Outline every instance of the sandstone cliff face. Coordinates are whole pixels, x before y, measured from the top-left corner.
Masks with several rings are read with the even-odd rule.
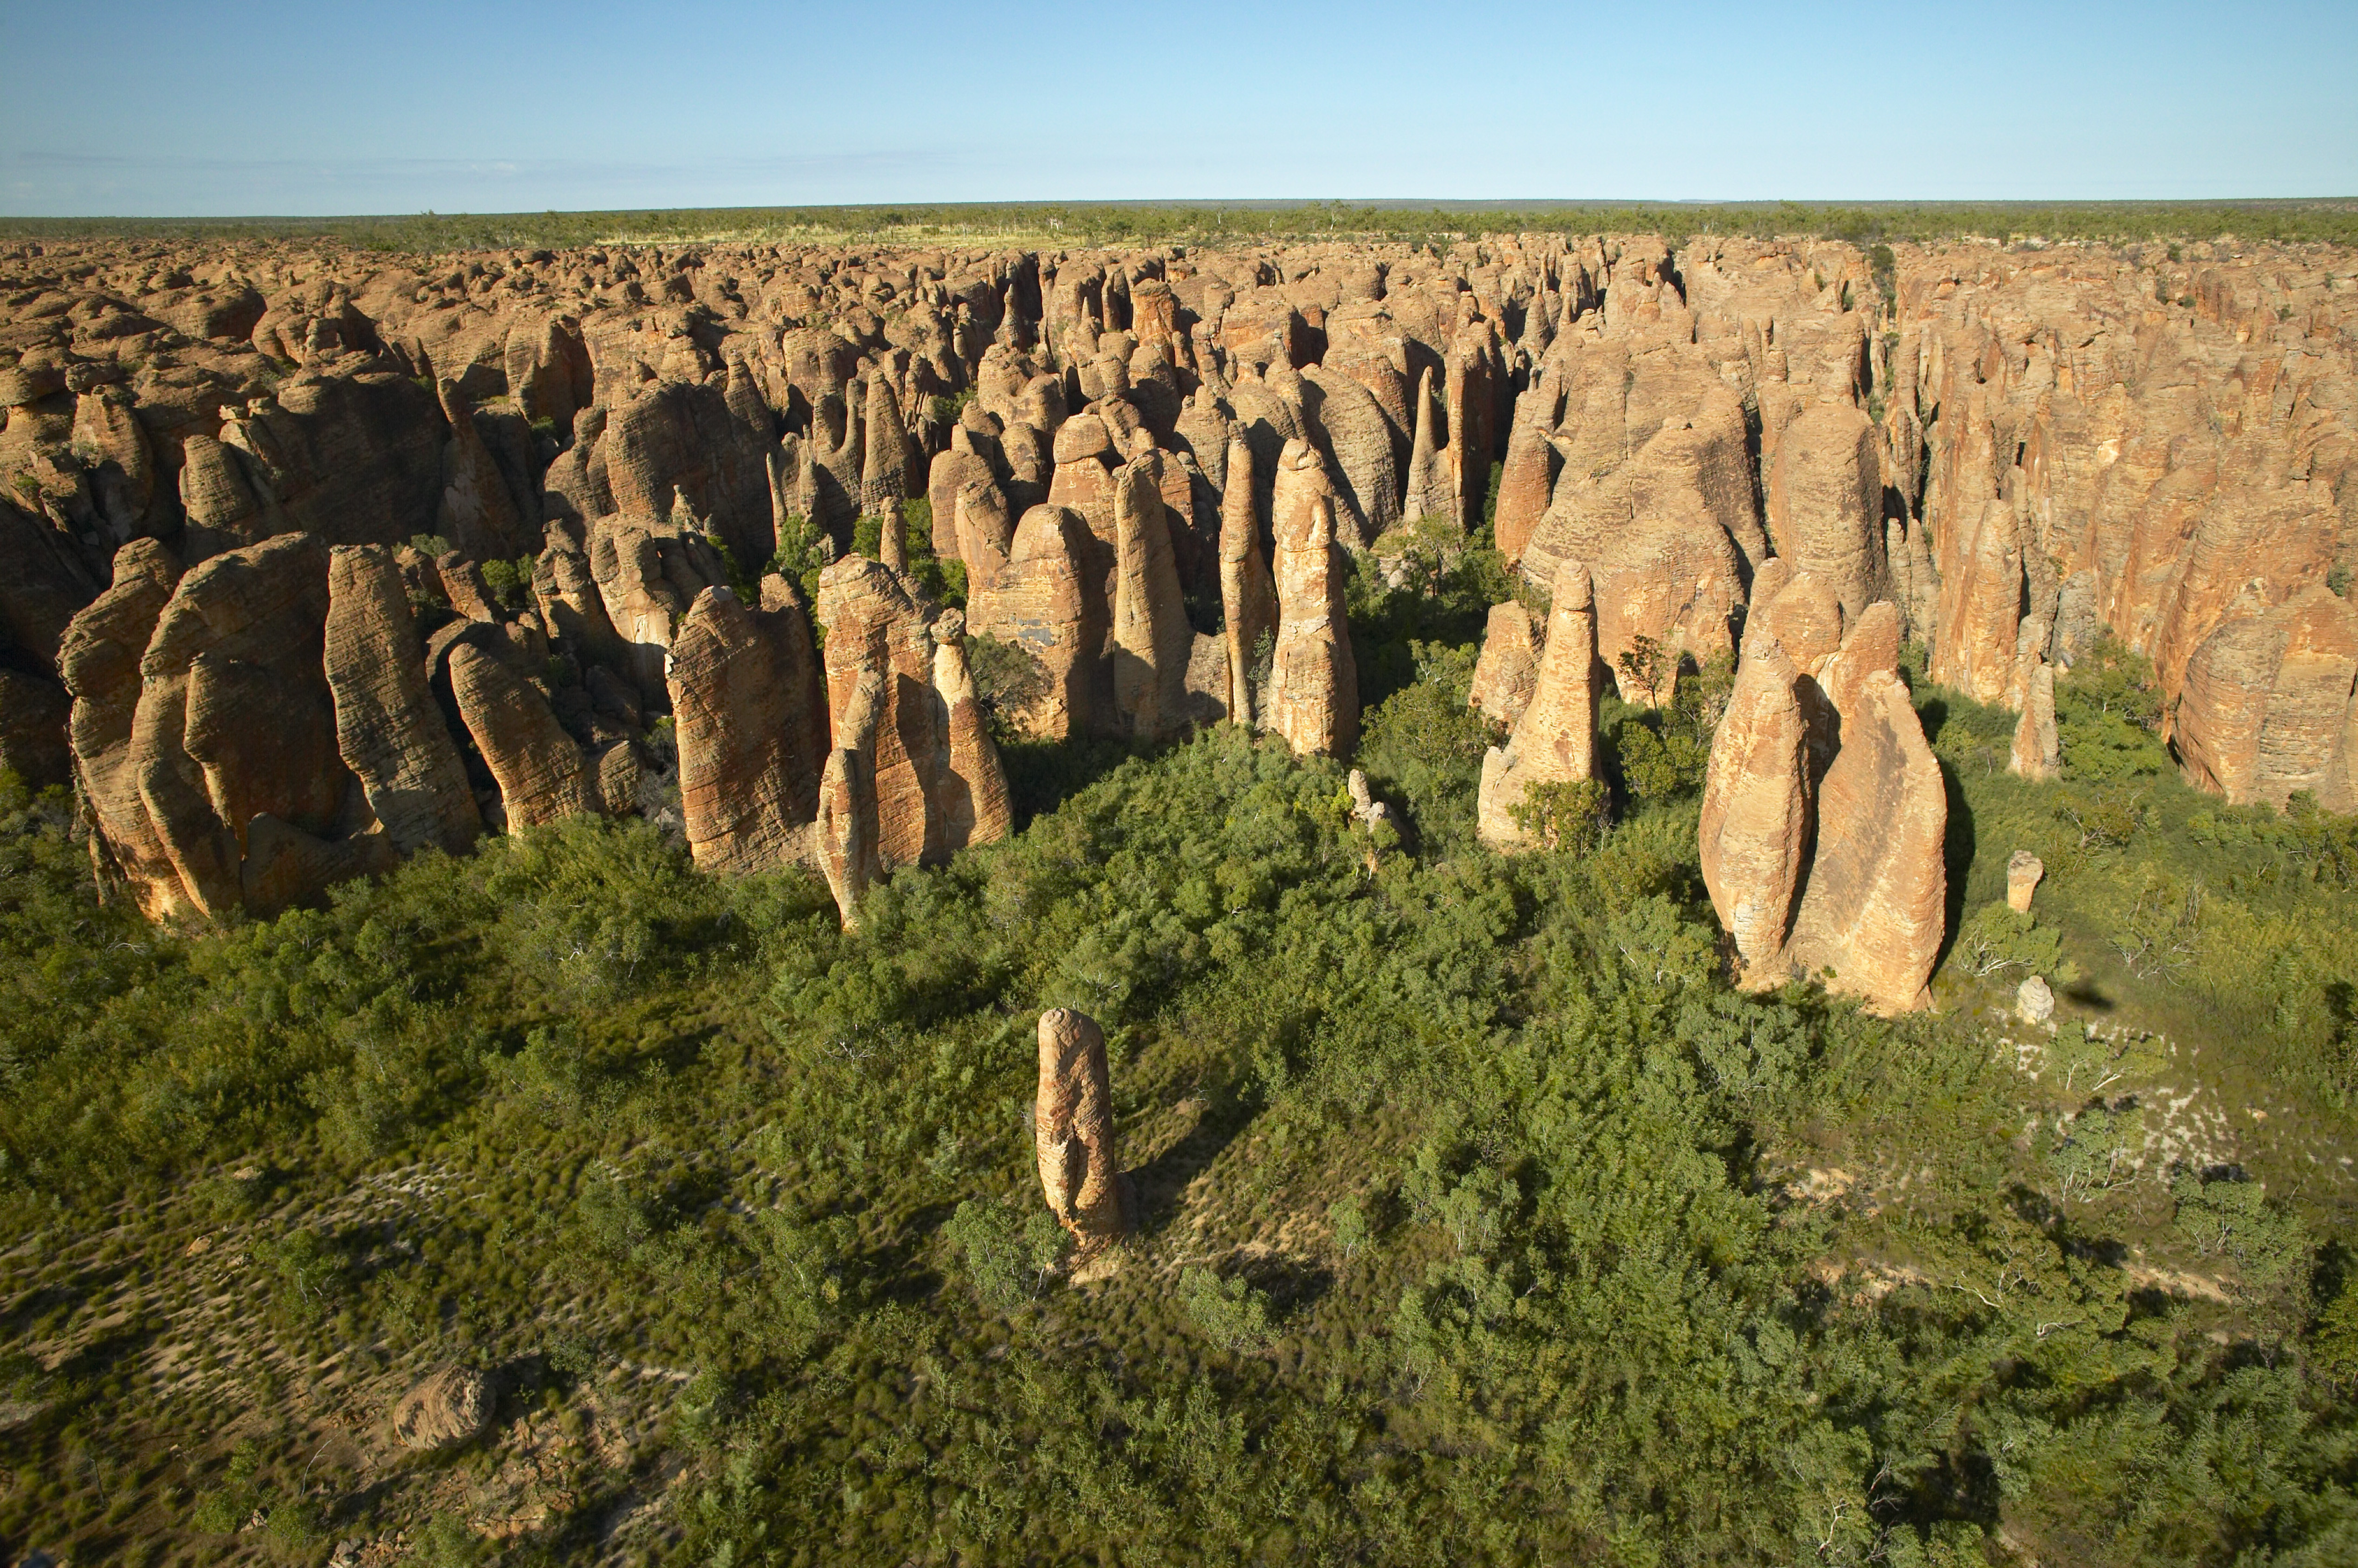
[[[697,599],[675,644],[669,678],[678,757],[681,810],[690,852],[699,869],[741,872],[768,870],[808,856],[808,826],[817,816],[818,780],[827,756],[827,719],[807,616],[791,586],[774,576],[763,581],[765,607],[748,608],[727,588],[708,589]]]
[[[1114,1142],[1113,1119],[1103,1033],[1087,1015],[1061,1008],[1044,1012],[1038,1025],[1039,1080],[1033,1124],[1042,1190],[1051,1210],[1087,1254],[1120,1240],[1130,1231]]]
[[[2348,423],[2353,368],[2323,263],[2283,254],[2230,256],[2199,244],[2183,262],[2093,253],[2050,257],[1913,254],[1899,273],[1899,322],[1885,437],[1896,471],[1926,473],[1918,505],[1938,548],[1929,564],[1938,582],[1933,678],[2017,708],[2041,660],[2067,667],[2097,626],[2153,660],[2189,780],[2237,799],[2283,798],[2298,778],[2331,787],[2342,741],[2329,676],[2307,700],[2319,710],[2274,730],[2266,762],[2251,702],[2270,681],[2279,613],[2358,553],[2348,473],[2358,450]]]
[[[1596,776],[1595,753],[1597,713],[1603,678],[1596,656],[1596,615],[1593,585],[1587,568],[1569,560],[1560,568],[1553,586],[1547,640],[1531,699],[1520,716],[1506,744],[1486,752],[1477,795],[1477,833],[1483,843],[1509,851],[1535,848],[1534,835],[1513,817],[1532,785],[1588,781]]]
[[[393,556],[382,546],[339,546],[330,553],[328,611],[323,637],[323,670],[333,701],[339,753],[362,788],[369,807],[395,850],[406,855],[429,846],[455,855],[467,849],[480,830],[480,816],[460,761],[426,680],[424,650]]]

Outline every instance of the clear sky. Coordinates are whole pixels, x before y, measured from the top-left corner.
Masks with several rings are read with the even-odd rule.
[[[2358,3],[1919,4],[1533,4],[1446,0],[934,3],[438,0],[0,0],[0,213],[25,215],[330,214],[1012,200],[1177,199],[2063,199],[2358,195]]]

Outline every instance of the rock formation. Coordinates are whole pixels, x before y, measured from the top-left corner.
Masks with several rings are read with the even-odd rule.
[[[1796,972],[1861,997],[1877,1012],[1899,1012],[1925,1004],[1925,985],[1945,934],[1945,785],[1896,667],[1898,616],[1887,602],[1871,605],[1832,649],[1823,628],[1841,620],[1832,587],[1807,572],[1780,586],[1763,573],[1776,597],[1759,606],[1709,759],[1699,836],[1705,886],[1741,959],[1744,984],[1766,988]]]
[[[678,758],[681,809],[690,853],[700,869],[742,872],[766,870],[807,857],[808,826],[817,816],[818,782],[827,756],[827,719],[807,616],[792,584],[773,576],[763,580],[763,607],[748,608],[728,588],[708,588],[698,598],[675,643],[669,679]]]
[[[1317,452],[1297,439],[1283,448],[1273,493],[1274,573],[1279,616],[1270,670],[1266,723],[1301,754],[1347,756],[1357,744],[1359,717],[1357,672],[1344,597],[1347,560],[1336,540],[1332,491]]]
[[[1592,583],[1586,568],[1575,560],[1563,563],[1554,581],[1547,639],[1532,694],[1503,747],[1491,747],[1485,755],[1477,795],[1477,834],[1483,843],[1508,851],[1535,848],[1535,837],[1513,816],[1532,785],[1582,782],[1595,778],[1596,720],[1603,676],[1596,656],[1596,617]]]
[[[1531,614],[1519,603],[1509,601],[1490,607],[1481,649],[1470,686],[1469,705],[1481,710],[1492,722],[1512,728],[1531,702],[1538,678],[1539,662]]]
[[[2015,913],[2026,914],[2030,911],[2035,890],[2044,876],[2045,867],[2040,858],[2027,850],[2015,850],[2009,858],[2006,868],[2006,903]]]
[[[1039,1081],[1033,1124],[1041,1184],[1049,1207],[1087,1253],[1120,1240],[1131,1228],[1115,1151],[1113,1120],[1104,1036],[1098,1023],[1084,1014],[1060,1007],[1043,1013],[1038,1024]]]
[[[328,609],[323,643],[323,671],[333,699],[339,752],[361,785],[371,811],[396,850],[406,855],[429,846],[455,855],[468,849],[480,830],[481,819],[461,762],[426,680],[424,649],[392,555],[382,546],[339,546],[330,553]]]
[[[2020,714],[2014,768],[2037,778],[2060,765],[2052,689],[2104,635],[2152,661],[2169,741],[2190,782],[2236,801],[2358,808],[2358,549],[2350,264],[2329,247],[1896,247],[1887,266],[1833,241],[1488,234],[1436,254],[1356,243],[1084,254],[723,243],[476,253],[429,262],[306,242],[45,241],[12,251],[0,313],[0,767],[81,789],[101,863],[157,914],[271,907],[398,855],[583,809],[675,817],[709,864],[824,856],[822,782],[852,755],[870,876],[999,832],[986,716],[1034,738],[1164,739],[1221,716],[1277,731],[1305,753],[1352,749],[1357,686],[1341,598],[1347,555],[1408,521],[1470,533],[1498,461],[1495,545],[1537,590],[1574,560],[1590,574],[1596,664],[1629,702],[1666,701],[1680,668],[1770,643],[1791,666],[1791,716],[1761,666],[1741,691],[1714,828],[1748,961],[1776,974],[1814,941],[1888,1001],[1908,967],[1870,972],[1859,914],[1809,905],[1825,787],[1909,794],[1914,751],[1873,680],[1902,636],[1926,648],[1934,682]],[[881,518],[878,571],[907,559],[901,501],[931,498],[934,554],[968,568],[965,633],[906,583],[822,597],[853,622],[826,655],[828,715],[780,738],[770,676],[820,662],[792,628],[751,636],[704,596],[752,583],[784,543],[802,573],[845,556],[862,510]],[[1475,705],[1517,729],[1540,685],[1536,629],[1502,606],[1486,637]],[[1826,886],[1897,921],[1892,867],[1859,861]],[[879,714],[864,750],[845,747],[845,702],[874,673]],[[1802,773],[1768,764],[1799,722]],[[1791,807],[1800,838],[1767,849]]]

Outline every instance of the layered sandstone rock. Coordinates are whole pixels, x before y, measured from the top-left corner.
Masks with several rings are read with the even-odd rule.
[[[1038,1025],[1039,1076],[1033,1124],[1041,1184],[1049,1207],[1087,1254],[1122,1239],[1131,1227],[1115,1150],[1113,1119],[1104,1037],[1099,1026],[1085,1014],[1060,1007],[1043,1013]]]
[[[1273,492],[1274,578],[1279,613],[1269,680],[1266,725],[1285,738],[1297,754],[1347,756],[1357,744],[1359,717],[1357,671],[1345,603],[1347,558],[1335,539],[1336,515],[1330,485],[1317,453],[1298,439],[1284,447]]]
[[[1893,1014],[1926,1004],[1925,985],[1945,934],[1945,784],[1896,668],[1898,615],[1887,602],[1871,605],[1832,649],[1823,632],[1842,614],[1832,586],[1806,572],[1780,586],[1763,574],[1775,597],[1757,613],[1707,766],[1699,841],[1705,887],[1741,957],[1743,983],[1766,988],[1796,972],[1864,999],[1874,1011]]]
[[[468,849],[481,827],[480,816],[464,769],[426,679],[424,650],[395,561],[383,546],[338,546],[330,555],[328,610],[323,639],[323,671],[333,699],[339,752],[363,791],[370,810],[396,850],[406,855],[429,846],[455,855]]]
[[[1132,739],[1152,742],[1179,730],[1185,715],[1185,680],[1194,635],[1186,621],[1171,548],[1170,528],[1146,457],[1125,465],[1115,478],[1114,504],[1117,535],[1116,578],[1113,597],[1113,687],[1116,705]]]
[[[743,872],[767,870],[808,857],[808,826],[817,816],[818,783],[827,757],[827,718],[807,615],[791,585],[774,576],[764,580],[764,607],[746,607],[726,588],[707,589],[697,600],[674,645],[669,682],[678,757],[681,812],[691,856],[702,870]]]
[[[963,621],[937,618],[898,572],[855,555],[821,572],[818,615],[827,627],[824,670],[836,747],[822,784],[820,854],[842,860],[842,871],[828,871],[847,911],[869,881],[903,865],[944,862],[957,849],[1002,837],[1011,828],[1003,770],[976,697],[962,643]]]
[[[1259,543],[1259,520],[1254,507],[1256,460],[1241,426],[1231,426],[1228,439],[1220,530],[1220,583],[1229,686],[1228,711],[1240,723],[1256,727],[1262,719],[1263,693],[1257,685],[1273,651],[1278,620],[1275,585]]]
[[[1027,512],[1016,532],[1008,562],[992,579],[970,583],[968,628],[1020,650],[1038,670],[1037,693],[1009,716],[1019,730],[1035,739],[1058,741],[1092,731],[1097,719],[1092,665],[1104,639],[1104,626],[1092,623],[1084,582],[1087,526],[1078,514],[1065,507],[1043,505]]]
[[[599,814],[602,802],[580,749],[559,725],[544,696],[523,676],[476,642],[466,641],[449,647],[448,657],[449,678],[459,714],[496,784],[506,826],[510,830],[543,826],[572,816]]]
[[[2035,783],[2057,777],[2061,762],[2054,698],[2054,668],[2041,660],[2029,677],[2008,761],[2008,772]]]
[[[1595,726],[1603,680],[1596,655],[1596,618],[1593,587],[1587,568],[1574,560],[1561,567],[1553,586],[1547,640],[1531,699],[1516,721],[1507,743],[1486,752],[1477,795],[1477,835],[1484,843],[1508,852],[1536,847],[1531,830],[1515,819],[1515,809],[1525,805],[1531,786],[1588,781],[1595,778]]]
[[[93,850],[102,854],[151,920],[192,912],[142,798],[131,744],[142,686],[140,661],[181,573],[168,548],[155,540],[135,540],[115,554],[114,584],[71,622],[60,641],[58,665],[73,702],[69,723],[77,784],[96,824]]]
[[[1470,686],[1468,705],[1479,709],[1492,722],[1512,728],[1530,703],[1538,680],[1539,658],[1531,614],[1520,603],[1508,601],[1489,608],[1483,642]]]

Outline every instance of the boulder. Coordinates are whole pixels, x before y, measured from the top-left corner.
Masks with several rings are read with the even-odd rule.
[[[2029,851],[2017,849],[2009,858],[2006,869],[2006,903],[2015,913],[2025,914],[2030,912],[2035,890],[2043,877],[2045,869],[2041,859]]]
[[[477,1436],[490,1426],[494,1408],[494,1390],[482,1372],[449,1365],[439,1368],[416,1383],[398,1400],[390,1419],[393,1435],[401,1447],[422,1452],[455,1446]]]
[[[1087,1255],[1120,1240],[1131,1228],[1115,1151],[1114,1128],[1104,1036],[1098,1025],[1085,1014],[1060,1007],[1043,1013],[1038,1024],[1039,1070],[1033,1124],[1036,1157],[1044,1195],[1052,1212]]]

